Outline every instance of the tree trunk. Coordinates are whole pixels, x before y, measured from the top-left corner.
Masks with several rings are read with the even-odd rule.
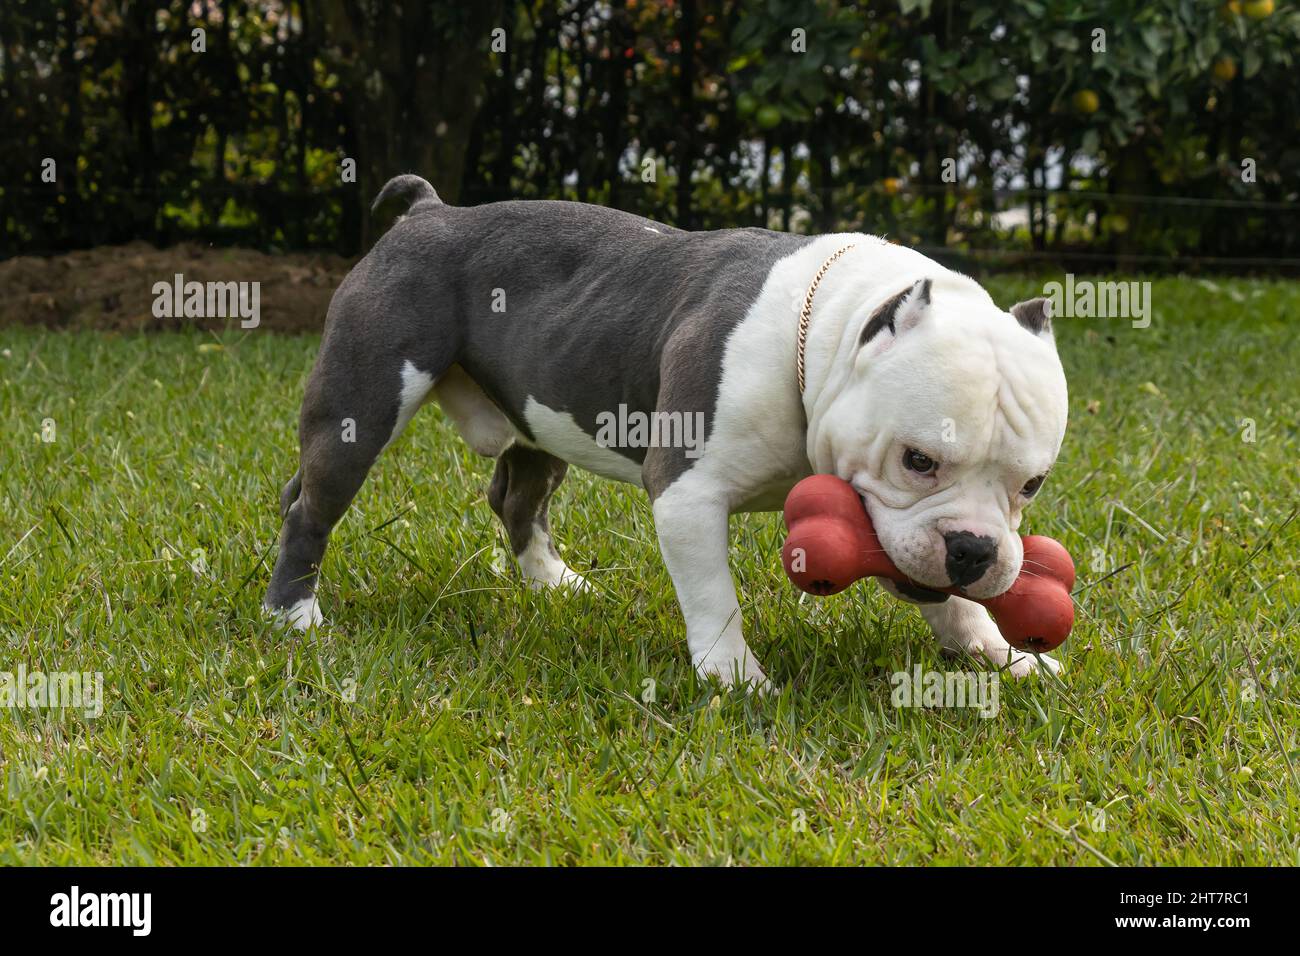
[[[134,142],[135,175],[130,234],[157,239],[158,204],[156,157],[152,124],[153,114],[152,68],[156,60],[155,41],[155,6],[143,0],[136,0],[125,14],[123,27],[128,37],[128,52],[124,57],[123,115]]]
[[[681,129],[678,142],[677,225],[685,230],[694,227],[694,215],[692,205],[692,174],[695,158],[695,133],[696,117],[694,91],[695,81],[695,47],[697,31],[696,0],[682,0],[678,38],[680,46],[679,65],[679,106],[681,118]]]
[[[791,219],[792,205],[792,195],[795,179],[793,167],[794,163],[793,132],[788,129],[783,132],[781,149],[782,159],[781,198],[781,211],[782,231],[789,232]]]
[[[610,54],[608,76],[609,93],[605,124],[604,141],[606,176],[608,183],[608,205],[619,209],[621,180],[620,159],[625,146],[625,124],[627,112],[627,88],[626,75],[633,62],[625,56],[625,50],[632,49],[634,38],[627,14],[626,0],[612,0],[609,24],[609,48]]]
[[[516,126],[514,111],[515,78],[513,40],[514,28],[518,20],[515,2],[511,0],[507,7],[506,23],[512,35],[500,57],[500,64],[502,72],[498,115],[501,119],[498,148],[492,170],[491,197],[496,200],[512,199],[511,183],[516,142]]]
[[[818,231],[825,233],[834,231],[835,224],[833,152],[827,127],[829,116],[822,116],[814,128],[812,147],[817,162],[818,176]]]
[[[309,3],[304,2],[297,5],[300,15],[300,28],[293,40],[296,53],[295,94],[298,106],[298,124],[295,132],[295,188],[298,195],[298,208],[305,208],[309,186],[307,172],[308,135],[312,106],[308,99],[312,86],[312,57],[305,38],[309,30]],[[301,229],[304,245],[307,239],[305,225]]]
[[[482,98],[482,84],[490,62],[486,53],[492,29],[502,25],[502,0],[489,0],[454,6],[360,4],[347,0],[321,0],[319,23],[328,49],[350,88],[346,107],[350,125],[356,134],[357,189],[352,190],[352,201],[361,211],[361,246],[367,249],[380,234],[381,224],[368,214],[368,207],[388,177],[412,171],[430,180],[444,202],[455,203],[460,195],[469,138]]]
[[[1138,140],[1133,140],[1122,149],[1118,162],[1110,177],[1111,192],[1120,195],[1140,195],[1148,193],[1150,166],[1145,154],[1144,144]],[[1115,269],[1122,272],[1133,271],[1137,266],[1135,255],[1141,250],[1136,238],[1142,217],[1142,208],[1132,201],[1123,200],[1113,204],[1113,209],[1127,220],[1127,228],[1117,234],[1115,245],[1116,257]]]
[[[219,81],[218,91],[222,101],[231,104],[244,104],[240,89],[235,54],[231,41],[231,21],[235,11],[227,0],[216,0],[216,6],[220,14],[219,40],[209,37],[209,52],[203,55],[215,59],[214,72]],[[215,110],[213,123],[216,141],[210,174],[215,188],[206,191],[208,199],[204,204],[208,227],[215,231],[228,195],[225,164],[228,142],[227,112]],[[210,20],[204,19],[204,30],[210,33]]]
[[[83,113],[81,91],[81,67],[76,56],[79,19],[77,12],[78,0],[64,0],[64,27],[65,31],[60,52],[60,76],[68,109],[62,134],[63,142],[71,148],[71,154],[63,157],[61,170],[67,203],[65,237],[74,239],[81,234],[82,209],[78,162],[83,133]],[[6,60],[7,69],[13,69]]]

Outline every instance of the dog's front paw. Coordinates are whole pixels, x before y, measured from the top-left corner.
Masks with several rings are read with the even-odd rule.
[[[314,627],[319,628],[325,623],[316,598],[313,594],[287,607],[272,608],[264,606],[264,610],[280,626],[305,632]]]
[[[975,632],[958,632],[954,637],[940,640],[944,655],[957,656],[968,654],[973,657],[980,657],[1003,672],[1017,678],[1022,678],[1041,671],[1057,674],[1063,669],[1061,662],[1051,657],[1022,652],[1011,647],[987,618],[980,618]]]
[[[1053,675],[1059,675],[1064,667],[1063,663],[1057,659],[1043,654],[1033,655],[1024,655],[1030,659],[1030,672],[1034,670],[1044,670]]]
[[[721,650],[715,649],[693,660],[697,672],[702,679],[715,679],[724,687],[746,687],[760,694],[771,694],[775,689],[750,651],[746,646],[741,654],[735,654]]]
[[[1043,671],[1054,675],[1059,674],[1062,668],[1061,662],[1049,656],[1024,653],[1006,645],[1002,648],[984,651],[984,655],[996,666],[1003,668],[1014,677],[1021,678]]]
[[[593,585],[585,576],[566,565],[561,573],[559,580],[551,586],[578,593],[585,593],[593,591]]]

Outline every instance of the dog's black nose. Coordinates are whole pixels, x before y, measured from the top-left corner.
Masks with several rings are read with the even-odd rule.
[[[946,570],[954,586],[963,587],[977,581],[986,571],[996,558],[997,552],[996,542],[990,537],[976,535],[967,531],[944,533],[947,551]]]

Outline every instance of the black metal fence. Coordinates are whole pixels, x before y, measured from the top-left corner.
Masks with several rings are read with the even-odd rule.
[[[1119,2],[963,3],[881,0],[869,3],[654,0],[484,0],[480,3],[360,4],[342,0],[120,0],[10,0],[0,10],[0,258],[142,239],[161,244],[187,239],[264,248],[362,251],[381,225],[367,211],[379,184],[395,172],[420,171],[450,200],[466,204],[510,198],[567,198],[613,205],[690,228],[760,225],[805,232],[860,228],[933,250],[971,266],[1242,270],[1293,272],[1300,266],[1300,130],[1290,55],[1300,43],[1300,12],[1282,9],[1266,22],[1227,16],[1216,3],[1157,2],[1140,11]],[[1075,53],[1098,22],[1111,28],[1114,55]],[[1123,43],[1139,33],[1145,46],[1129,59]],[[1178,52],[1190,36],[1203,63]],[[789,51],[798,29],[807,35],[805,50]]]

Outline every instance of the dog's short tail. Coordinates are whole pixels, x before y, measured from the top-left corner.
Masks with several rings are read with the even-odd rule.
[[[373,201],[371,209],[373,214],[381,205],[392,199],[397,198],[405,200],[408,205],[408,212],[424,202],[440,205],[441,201],[433,187],[422,177],[412,174],[402,174],[392,178],[387,182]]]

